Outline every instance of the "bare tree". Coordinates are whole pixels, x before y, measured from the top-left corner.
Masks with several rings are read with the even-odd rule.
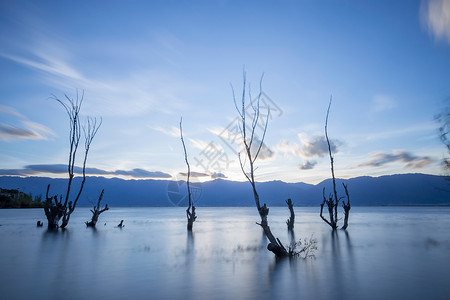
[[[286,219],[288,220],[286,221],[288,230],[292,231],[294,227],[295,217],[295,215],[293,207],[293,203],[291,199],[289,198],[290,199],[286,200],[286,204],[287,204],[290,211],[290,218]]]
[[[338,198],[334,170],[334,160],[333,156],[330,142],[327,129],[328,123],[328,119],[332,101],[331,96],[330,99],[327,111],[325,126],[325,135],[327,142],[329,154],[331,165],[331,169],[333,188],[333,194],[330,194],[326,199],[325,192],[325,188],[323,188],[323,201],[321,205],[320,216],[334,231],[338,228],[338,211],[337,209],[341,198]],[[346,204],[344,200],[342,204],[343,205],[344,211],[345,216],[343,229],[345,230],[348,226],[348,220],[350,208],[351,208],[349,194],[347,189],[347,185],[343,184],[346,194],[348,200]],[[325,204],[327,204],[328,211],[329,215],[329,221],[323,215],[323,209]]]
[[[268,244],[267,249],[272,252],[278,257],[285,257],[289,255],[289,253],[278,238],[273,235],[268,224],[268,219],[269,209],[265,203],[261,206],[259,195],[256,189],[256,185],[254,175],[255,168],[254,165],[259,155],[264,144],[264,140],[267,129],[269,114],[270,116],[270,109],[264,122],[264,127],[261,138],[257,138],[256,133],[257,126],[260,119],[260,101],[262,93],[262,76],[260,82],[260,91],[255,103],[252,102],[251,93],[249,90],[248,96],[250,99],[252,111],[250,114],[251,120],[250,124],[247,123],[247,118],[245,109],[246,95],[246,76],[244,70],[243,81],[243,87],[241,103],[241,108],[238,107],[235,96],[234,89],[232,88],[234,104],[240,118],[239,125],[244,147],[244,159],[239,152],[239,160],[241,169],[246,178],[250,183],[252,187],[255,203],[261,219],[261,223],[256,223],[262,227],[266,237],[268,238],[270,243]]]
[[[98,220],[100,214],[107,210],[109,210],[109,208],[107,204],[102,208],[100,208],[100,204],[104,194],[104,189],[103,189],[99,197],[96,205],[89,211],[91,211],[93,215],[90,222],[85,222],[87,227],[95,227]]]
[[[183,137],[182,128],[182,119],[181,117],[180,124],[180,135],[184,151],[186,165],[188,170],[187,175],[187,180],[188,202],[188,208],[186,209],[186,213],[188,222],[187,225],[187,229],[188,231],[192,231],[193,226],[193,222],[196,220],[197,216],[196,217],[195,207],[191,199],[190,182],[190,166],[188,160],[186,148]]]
[[[436,116],[437,121],[440,123],[439,130],[439,135],[440,139],[445,146],[446,146],[448,156],[450,153],[450,139],[448,135],[448,134],[450,130],[450,98],[448,98],[447,101],[446,106],[444,109],[444,111]],[[444,169],[447,173],[447,180],[450,180],[450,157],[446,156],[443,160],[443,167]]]
[[[81,126],[80,116],[80,112],[84,97],[84,91],[80,96],[77,91],[75,99],[71,98],[65,94],[65,99],[62,100],[53,95],[53,99],[59,102],[65,109],[69,117],[70,126],[69,137],[69,146],[68,173],[69,177],[67,185],[65,198],[61,194],[59,202],[57,196],[49,197],[48,194],[50,185],[48,186],[46,196],[46,201],[44,206],[44,210],[48,221],[48,228],[64,228],[68,225],[71,215],[75,209],[77,203],[83,190],[86,178],[85,172],[87,159],[91,144],[102,123],[102,119],[98,123],[96,118],[88,117],[85,125]],[[81,184],[73,200],[69,200],[71,193],[72,182],[75,175],[75,165],[77,153],[82,132],[84,136],[84,156],[82,168],[82,179]],[[58,224],[62,217],[62,224]]]

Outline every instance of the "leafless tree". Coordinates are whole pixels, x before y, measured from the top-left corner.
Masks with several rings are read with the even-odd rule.
[[[187,153],[182,131],[182,119],[181,117],[180,124],[180,135],[184,151],[186,165],[188,170],[187,175],[187,180],[188,202],[188,208],[186,209],[186,213],[188,222],[187,225],[187,229],[188,231],[192,231],[194,221],[196,220],[197,216],[196,217],[195,207],[193,203],[191,198],[190,183],[190,166],[188,160]]]
[[[50,185],[48,186],[46,196],[46,201],[44,206],[44,210],[48,221],[48,228],[64,228],[68,225],[71,215],[75,209],[77,203],[83,190],[86,178],[85,172],[87,159],[91,144],[102,123],[102,120],[99,121],[95,118],[88,117],[85,125],[81,125],[80,116],[80,112],[84,97],[84,92],[79,96],[78,90],[74,99],[65,94],[63,100],[53,95],[53,99],[60,103],[64,108],[69,117],[70,128],[69,135],[69,144],[68,173],[69,177],[66,190],[66,194],[63,199],[62,194],[58,202],[57,196],[49,197],[48,194]],[[84,136],[84,156],[82,168],[82,179],[81,184],[73,200],[69,200],[71,193],[72,184],[75,173],[75,165],[77,153],[82,133]],[[61,226],[58,224],[62,218]]]
[[[450,155],[450,139],[448,135],[448,134],[450,130],[450,98],[448,98],[446,104],[446,108],[445,106],[444,111],[436,116],[437,121],[440,123],[439,130],[439,135],[440,139],[447,149],[447,154]],[[444,169],[447,173],[447,180],[450,180],[450,157],[446,156],[443,160],[443,165]]]
[[[290,199],[286,200],[286,204],[287,204],[290,211],[290,217],[286,222],[288,230],[292,231],[294,227],[295,218],[295,214],[293,206],[293,203],[291,199],[289,198]]]
[[[248,95],[250,99],[252,111],[250,114],[251,120],[250,124],[248,123],[245,109],[246,96],[246,76],[244,71],[243,80],[243,88],[241,102],[241,108],[238,107],[234,91],[232,87],[234,104],[240,118],[239,125],[241,135],[244,147],[243,151],[245,155],[238,154],[241,169],[246,178],[250,183],[252,187],[255,203],[261,219],[261,223],[256,223],[261,226],[269,242],[267,249],[272,252],[278,257],[285,257],[290,255],[279,239],[273,235],[268,224],[268,219],[269,209],[265,203],[261,206],[259,195],[256,189],[256,185],[254,175],[255,168],[254,165],[264,144],[264,140],[267,129],[269,115],[271,114],[269,109],[266,120],[264,122],[264,127],[261,138],[257,137],[256,129],[260,120],[260,101],[262,93],[262,76],[260,82],[260,91],[255,103],[252,102],[250,89]]]
[[[91,211],[93,215],[90,222],[85,222],[87,227],[95,227],[98,220],[100,214],[107,210],[109,210],[109,208],[107,204],[102,208],[100,206],[104,193],[104,189],[103,189],[99,197],[96,205],[89,211]]]
[[[329,154],[331,165],[331,169],[333,188],[333,194],[329,194],[328,199],[325,194],[325,188],[323,188],[323,201],[321,205],[320,216],[327,224],[331,226],[333,230],[338,229],[338,211],[337,209],[341,198],[339,198],[337,193],[335,176],[334,171],[334,160],[333,156],[330,142],[327,129],[328,123],[328,119],[332,101],[332,98],[330,97],[329,105],[327,111],[325,126],[325,135],[327,142]],[[343,183],[347,198],[347,204],[344,200],[342,203],[344,210],[345,217],[344,222],[342,229],[346,229],[348,226],[348,220],[350,208],[351,208],[349,195],[347,187],[348,186]],[[323,215],[323,209],[325,204],[327,204],[328,211],[329,215],[329,221]]]

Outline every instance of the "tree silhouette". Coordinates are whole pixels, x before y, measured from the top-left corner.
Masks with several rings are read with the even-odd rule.
[[[44,210],[48,221],[48,228],[64,228],[68,225],[71,215],[75,209],[77,203],[83,190],[86,178],[86,163],[91,144],[101,125],[102,119],[98,123],[96,118],[88,117],[84,125],[81,125],[80,116],[80,112],[84,97],[84,90],[80,96],[77,90],[75,98],[70,98],[66,93],[63,100],[53,95],[53,99],[60,103],[64,108],[69,118],[70,127],[69,132],[69,143],[68,174],[69,176],[66,190],[66,194],[64,198],[60,194],[59,201],[56,195],[49,197],[50,184],[47,186],[46,199],[44,206]],[[70,200],[72,183],[75,175],[75,164],[77,153],[82,133],[84,137],[84,155],[82,169],[82,179],[81,184],[73,200]],[[61,225],[58,224],[62,218]]]
[[[93,215],[90,222],[85,222],[87,227],[95,227],[98,220],[100,214],[107,210],[109,210],[109,208],[107,204],[102,208],[100,208],[100,204],[104,194],[104,189],[103,189],[98,199],[97,204],[98,205],[94,205],[93,209],[89,210],[91,211]]]
[[[244,148],[244,155],[238,154],[241,169],[246,178],[252,186],[253,194],[256,206],[261,219],[261,223],[256,223],[262,227],[265,235],[269,239],[269,243],[267,249],[272,252],[278,257],[285,257],[290,255],[279,239],[273,235],[268,224],[268,219],[269,209],[265,203],[261,206],[259,195],[256,189],[256,185],[254,175],[255,168],[254,165],[259,155],[264,144],[264,140],[267,129],[269,114],[270,116],[270,109],[269,109],[266,120],[264,122],[264,127],[261,138],[258,138],[256,134],[257,125],[260,120],[260,101],[262,93],[262,76],[260,82],[260,91],[255,103],[253,103],[251,96],[251,91],[249,90],[248,96],[250,99],[252,111],[249,113],[251,120],[250,124],[247,123],[247,112],[245,111],[246,105],[245,105],[247,96],[246,91],[246,75],[244,70],[243,79],[243,88],[241,102],[241,108],[238,107],[235,96],[234,89],[232,88],[234,104],[239,116],[239,126]]]
[[[324,222],[325,221],[335,231],[338,227],[338,211],[337,209],[341,198],[339,198],[337,193],[335,176],[334,171],[334,158],[332,152],[331,146],[328,135],[328,119],[331,106],[332,102],[331,96],[330,99],[327,111],[325,126],[325,135],[327,142],[330,160],[331,165],[331,169],[333,188],[333,194],[329,194],[328,198],[326,197],[325,192],[325,186],[323,189],[323,201],[321,205],[320,216]],[[348,220],[350,208],[351,208],[349,195],[347,187],[348,186],[343,183],[347,198],[347,204],[344,200],[342,203],[344,210],[344,216],[345,214],[343,229],[345,230],[348,226]],[[327,204],[328,211],[329,215],[329,221],[323,215],[323,209],[325,204]]]
[[[439,135],[440,139],[442,142],[446,147],[447,151],[447,155],[450,155],[450,139],[448,135],[450,128],[450,98],[448,98],[446,104],[446,108],[445,106],[444,111],[436,116],[437,121],[440,123],[439,131]],[[450,182],[450,157],[448,156],[443,159],[443,167],[447,174],[447,180],[449,180]]]
[[[180,124],[180,135],[184,151],[185,160],[187,167],[188,170],[187,175],[187,179],[188,201],[188,208],[186,209],[186,213],[188,222],[187,225],[187,229],[188,231],[192,231],[193,226],[193,222],[196,220],[197,216],[196,217],[195,207],[191,199],[190,182],[190,166],[188,160],[186,148],[183,137],[182,128],[182,119],[181,117]]]

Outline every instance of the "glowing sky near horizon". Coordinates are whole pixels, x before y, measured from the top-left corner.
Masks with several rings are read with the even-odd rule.
[[[103,121],[88,158],[89,174],[109,177],[179,179],[186,170],[178,126],[183,115],[183,129],[192,169],[203,180],[220,177],[232,180],[245,180],[239,166],[237,156],[224,137],[237,118],[230,83],[238,96],[241,91],[244,65],[253,96],[257,95],[260,77],[264,74],[262,89],[272,111],[266,137],[267,149],[257,164],[257,180],[316,183],[330,177],[328,153],[324,149],[324,122],[330,94],[334,97],[329,119],[329,135],[335,145],[336,177],[344,178],[418,172],[442,175],[441,161],[445,154],[445,147],[440,143],[434,116],[442,110],[450,94],[450,0],[418,1],[218,1],[0,1],[0,175],[65,177],[68,149],[68,121],[64,110],[51,96],[75,95],[77,89],[86,91],[82,112],[92,116],[101,116]]]

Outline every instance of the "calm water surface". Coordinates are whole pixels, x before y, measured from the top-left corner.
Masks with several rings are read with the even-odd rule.
[[[314,236],[318,243],[315,259],[277,260],[266,248],[267,242],[259,226],[254,223],[258,220],[257,208],[198,208],[192,236],[187,233],[185,211],[181,208],[114,208],[101,215],[96,231],[85,226],[84,222],[90,219],[89,208],[76,208],[67,230],[55,233],[35,226],[37,220],[46,220],[42,209],[19,210],[0,210],[0,299],[311,299],[450,299],[450,208],[366,208],[352,207],[348,231],[333,234],[328,226],[318,217],[318,208],[296,208],[295,239]],[[271,207],[269,217],[269,223],[273,232],[287,245],[290,241],[285,222],[289,215],[288,209]],[[115,227],[122,218],[126,227],[121,229]]]

